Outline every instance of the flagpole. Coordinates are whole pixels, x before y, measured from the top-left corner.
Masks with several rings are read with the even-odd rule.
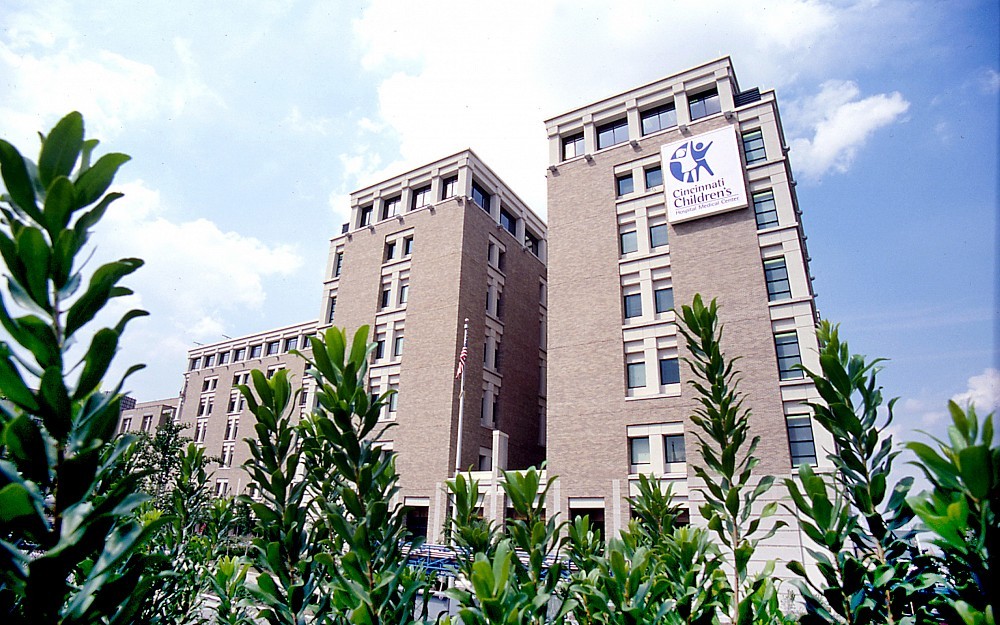
[[[461,472],[462,432],[463,428],[465,385],[465,365],[464,361],[460,363],[461,369],[461,377],[459,401],[458,424],[458,430],[455,461],[455,475]],[[467,349],[468,333],[468,323],[469,319],[465,317],[464,324],[463,349]]]

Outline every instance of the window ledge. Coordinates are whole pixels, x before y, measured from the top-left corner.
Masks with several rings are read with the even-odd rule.
[[[799,297],[793,297],[785,299],[773,301],[769,301],[768,304],[770,308],[776,308],[781,306],[790,304],[807,303],[813,300],[811,296],[801,296]]]
[[[668,385],[663,388],[667,389],[653,394],[637,396],[626,396],[624,401],[638,401],[652,399],[657,399],[679,397],[681,396],[681,383]]]

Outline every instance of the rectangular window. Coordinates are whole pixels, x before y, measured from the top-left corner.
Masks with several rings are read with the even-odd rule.
[[[666,224],[651,225],[649,229],[650,239],[650,244],[652,249],[668,245],[668,228]]]
[[[400,211],[400,197],[399,196],[392,198],[383,200],[383,204],[382,219],[387,219],[398,215]]]
[[[472,186],[472,199],[479,207],[488,212],[490,209],[490,196],[477,182],[473,181]]]
[[[131,426],[132,418],[130,417],[126,417],[122,419],[119,431],[119,434],[125,433],[129,430]]]
[[[635,437],[629,438],[630,464],[636,466],[649,465],[651,460],[650,453],[650,442],[648,437]]]
[[[684,436],[681,434],[677,435],[664,435],[664,446],[665,462],[669,464],[672,463],[682,463],[686,462],[686,455],[684,443]]]
[[[403,345],[404,337],[398,335],[394,338],[393,353],[393,357],[400,357],[402,353],[403,349]]]
[[[444,200],[456,196],[458,177],[456,176],[452,176],[444,179],[442,182],[442,186],[441,199]]]
[[[283,352],[288,352],[296,348],[297,341],[297,337],[292,337],[284,339],[284,345]]]
[[[390,391],[395,391],[391,393],[388,399],[388,412],[393,413],[397,412],[398,402],[398,389],[395,387],[390,387]]]
[[[669,311],[674,308],[674,301],[672,287],[668,287],[654,290],[655,308],[655,313],[664,313]]]
[[[503,228],[513,235],[516,235],[516,218],[504,209],[501,209],[500,214],[500,223]]]
[[[412,191],[411,200],[411,211],[431,204],[431,185],[428,185]]]
[[[689,102],[690,116],[693,121],[711,115],[721,112],[721,103],[717,89],[712,89],[690,97]]]
[[[250,351],[250,358],[260,358],[262,354],[263,348],[264,347],[260,344],[251,346]]]
[[[618,196],[622,196],[634,192],[634,184],[633,177],[630,173],[625,175],[616,176],[616,191]]]
[[[396,241],[390,241],[385,243],[383,262],[387,262],[391,260],[395,257],[396,249]]]
[[[676,111],[674,102],[642,112],[640,115],[642,130],[642,134],[646,135],[664,129],[676,126],[677,122]]]
[[[584,136],[583,132],[566,137],[564,137],[562,141],[563,153],[563,160],[567,160],[584,155]]]
[[[234,352],[234,356],[233,360],[236,362],[244,360],[246,356],[247,350],[246,348],[237,348]]]
[[[373,207],[372,205],[368,205],[360,208],[359,227],[367,226],[371,224],[372,219]]]
[[[752,195],[756,220],[758,230],[779,226],[779,222],[772,190],[768,190],[758,193]]]
[[[399,298],[398,298],[400,306],[407,304],[408,294],[408,284],[404,283],[400,285],[399,294]]]
[[[778,301],[791,298],[790,284],[785,260],[784,256],[779,258],[764,260],[764,269],[769,301]]]
[[[375,348],[373,354],[373,360],[377,361],[381,360],[384,356],[385,346],[385,341],[384,337],[380,336],[375,342]]]
[[[624,296],[624,315],[627,320],[629,318],[640,317],[642,314],[641,295],[637,293]]]
[[[142,418],[142,430],[146,432],[150,432],[152,425],[153,415],[144,415]]]
[[[787,431],[789,440],[791,460],[793,467],[803,464],[816,465],[817,458],[811,420],[808,415],[796,415],[787,417]]]
[[[335,316],[336,304],[337,300],[336,296],[330,296],[328,306],[327,323],[333,323]]]
[[[218,497],[225,497],[228,491],[229,483],[228,479],[217,479],[215,486],[215,495]]]
[[[622,119],[597,127],[597,139],[598,149],[601,149],[613,146],[628,140],[628,126],[627,119]]]
[[[780,380],[789,380],[800,379],[804,377],[803,371],[794,367],[801,364],[801,357],[796,331],[774,335],[778,362],[779,376]]]
[[[640,388],[646,386],[645,377],[645,362],[627,363],[627,380],[629,389]]]
[[[646,189],[650,189],[659,186],[663,184],[662,170],[660,166],[654,166],[644,170],[645,184]]]
[[[391,290],[387,287],[383,287],[383,290],[381,291],[379,308],[384,309],[389,307],[391,300]]]
[[[335,258],[334,277],[338,277],[341,273],[343,264],[344,252],[340,251],[336,253]]]
[[[228,364],[230,360],[231,352],[223,352],[219,354],[219,364],[221,365]]]
[[[278,353],[279,349],[279,341],[273,341],[268,343],[266,351],[267,355],[274,355]]]
[[[677,358],[666,358],[659,360],[659,365],[660,385],[680,384],[679,366],[679,362]]]
[[[208,424],[207,420],[203,419],[199,419],[196,424],[195,437],[195,442],[202,443],[204,442],[206,437]]]
[[[631,230],[620,233],[620,242],[621,254],[623,255],[638,251],[637,234],[636,230]]]
[[[239,417],[230,417],[227,421],[224,440],[236,440],[238,434],[239,424]]]
[[[766,160],[766,155],[764,142],[762,132],[759,128],[742,134],[742,140],[747,164],[751,164],[757,162]]]
[[[403,257],[409,256],[412,254],[413,246],[413,236],[409,236],[404,238],[403,243]]]
[[[204,356],[204,367],[207,368],[214,366],[215,356],[214,354]]]
[[[197,358],[192,358],[189,363],[189,371],[194,370],[198,368],[200,364],[200,358],[196,357]]]

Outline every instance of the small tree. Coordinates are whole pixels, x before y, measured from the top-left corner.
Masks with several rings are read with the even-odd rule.
[[[119,167],[130,158],[123,154],[109,153],[92,162],[97,140],[85,140],[83,118],[76,112],[68,114],[43,138],[37,165],[24,157],[9,143],[0,139],[0,169],[6,191],[0,200],[0,254],[4,263],[8,300],[0,296],[0,320],[11,341],[0,342],[0,408],[0,539],[0,613],[5,623],[126,623],[140,607],[152,581],[144,572],[146,563],[136,552],[162,521],[141,525],[131,514],[147,497],[137,491],[142,474],[121,475],[119,468],[134,439],[115,436],[124,379],[105,385],[104,380],[128,321],[147,313],[132,309],[116,325],[91,332],[88,326],[111,299],[132,293],[119,282],[143,264],[133,257],[102,265],[93,272],[85,288],[82,270],[91,231],[120,193],[106,193]],[[70,356],[71,345],[90,342],[79,362]],[[142,367],[129,367],[125,377]]]

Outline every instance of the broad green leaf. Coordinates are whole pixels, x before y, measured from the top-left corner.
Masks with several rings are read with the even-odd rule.
[[[84,367],[79,379],[76,390],[73,395],[73,400],[79,400],[95,390],[101,382],[117,350],[119,335],[115,330],[108,328],[103,328],[95,334],[84,358]]]
[[[15,205],[40,224],[42,223],[42,214],[37,205],[33,185],[25,162],[23,158],[14,146],[0,138],[0,170],[6,189]]]
[[[117,153],[110,153],[104,155],[88,169],[82,173],[75,184],[77,192],[77,200],[76,207],[86,206],[98,200],[110,186],[120,166],[131,160],[128,155]]]
[[[51,251],[42,233],[39,229],[31,227],[23,229],[16,238],[17,253],[25,269],[26,284],[21,284],[27,291],[33,301],[45,311],[49,311],[51,307],[49,302],[48,285],[48,279],[50,268]]]
[[[990,451],[985,445],[968,447],[959,451],[958,458],[962,479],[972,496],[976,499],[982,501],[990,495],[991,489],[996,489],[997,485],[993,483],[994,470],[991,464],[991,456]]]
[[[38,162],[39,179],[44,188],[48,189],[52,182],[59,176],[69,177],[83,147],[84,135],[84,127],[82,115],[77,112],[72,112],[59,121],[44,140]]]
[[[27,490],[22,485],[14,483],[9,483],[0,490],[0,523],[6,524],[25,516],[33,516],[36,512],[31,497]]]
[[[76,193],[73,183],[67,178],[62,176],[53,181],[49,188],[45,198],[43,212],[45,219],[45,227],[53,239],[57,239],[58,233],[68,225],[77,200]]]
[[[49,461],[46,444],[42,434],[34,420],[26,414],[22,413],[9,422],[4,429],[4,441],[9,457],[15,461],[22,475],[31,481],[45,485],[49,479]]]

